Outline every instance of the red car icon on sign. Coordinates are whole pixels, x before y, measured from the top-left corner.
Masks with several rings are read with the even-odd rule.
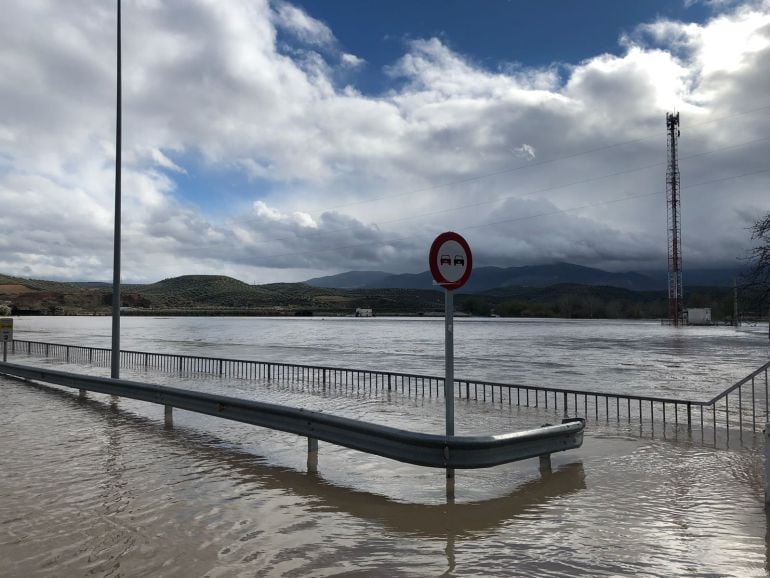
[[[459,265],[464,266],[465,262],[464,257],[460,255],[455,255],[454,260],[454,266]]]
[[[443,265],[452,265],[450,255],[441,255],[440,260],[440,264]]]

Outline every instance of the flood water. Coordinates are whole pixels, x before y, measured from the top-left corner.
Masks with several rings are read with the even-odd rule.
[[[583,448],[553,455],[553,471],[540,473],[536,459],[457,475],[455,502],[447,503],[443,471],[411,466],[321,443],[317,473],[306,472],[306,439],[175,410],[173,427],[165,427],[161,407],[93,394],[81,401],[73,391],[0,378],[0,576],[437,576],[620,576],[766,576],[770,550],[760,438],[749,435],[729,448],[708,446],[681,429],[640,431],[638,425],[589,423]],[[462,320],[455,322],[456,376],[510,382],[707,399],[767,361],[767,327],[674,329],[652,323],[545,320]],[[394,319],[123,318],[121,348],[125,349],[441,374],[443,370],[443,320]],[[124,370],[123,377],[272,401],[422,431],[443,432],[443,400],[309,390],[289,385]],[[545,410],[461,400],[456,405],[456,433],[502,433],[559,421]],[[15,320],[15,338],[110,347],[109,318],[21,318]],[[71,366],[67,370],[105,374],[106,369]],[[17,362],[41,364],[46,360],[11,358]]]

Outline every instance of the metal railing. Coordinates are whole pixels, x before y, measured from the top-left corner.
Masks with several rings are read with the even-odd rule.
[[[589,391],[571,388],[528,385],[455,378],[453,391],[456,398],[512,406],[538,408],[595,421],[637,422],[655,428],[655,423],[685,425],[689,428],[714,429],[737,430],[741,437],[744,431],[758,432],[770,418],[768,388],[768,362],[712,399],[705,401],[616,393]],[[183,375],[196,374],[297,384],[332,392],[377,394],[388,392],[411,396],[443,398],[444,380],[442,376],[251,360],[247,360],[123,350],[120,362],[122,368],[142,370],[151,369]],[[111,349],[21,340],[14,340],[11,345],[11,354],[47,357],[71,363],[81,363],[109,367],[111,359]],[[730,403],[737,396],[737,403]]]
[[[563,423],[520,432],[489,436],[448,436],[409,431],[314,411],[219,395],[133,381],[104,378],[8,363],[0,363],[0,373],[16,377],[133,399],[163,405],[167,408],[177,408],[308,437],[309,452],[316,452],[318,440],[415,465],[455,469],[484,468],[581,447],[585,422],[580,419],[567,420]]]

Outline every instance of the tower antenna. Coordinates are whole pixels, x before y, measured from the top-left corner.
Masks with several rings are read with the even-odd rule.
[[[679,113],[666,113],[667,136],[667,160],[666,185],[668,221],[668,274],[669,324],[677,327],[684,324],[683,291],[682,269],[681,234],[680,173],[678,163],[678,139],[680,135],[679,124]]]

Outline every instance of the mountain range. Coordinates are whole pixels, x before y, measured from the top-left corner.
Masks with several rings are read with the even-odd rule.
[[[490,266],[475,268],[468,282],[462,289],[462,293],[478,293],[506,287],[545,287],[561,284],[572,284],[616,287],[636,291],[656,291],[665,290],[667,286],[667,272],[655,272],[648,274],[633,272],[610,272],[595,268],[566,263],[502,268]],[[379,271],[350,271],[340,274],[309,279],[305,283],[314,287],[341,289],[436,289],[429,271],[413,274],[396,274]],[[686,271],[684,275],[685,286],[727,287],[733,284],[736,276],[740,276],[743,271],[741,267],[714,269],[695,269]]]

